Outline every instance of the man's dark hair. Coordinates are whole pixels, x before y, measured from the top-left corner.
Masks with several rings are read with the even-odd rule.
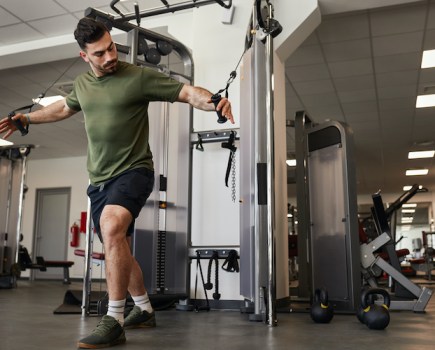
[[[86,50],[86,44],[93,43],[101,39],[108,30],[104,24],[93,19],[88,17],[84,17],[78,22],[76,30],[74,32],[75,39],[82,50]]]

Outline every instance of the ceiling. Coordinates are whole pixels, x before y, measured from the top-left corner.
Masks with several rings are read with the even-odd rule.
[[[286,62],[287,119],[293,119],[296,111],[305,110],[313,121],[318,122],[328,119],[346,122],[354,132],[358,188],[359,194],[370,194],[380,189],[388,193],[399,193],[404,185],[419,183],[431,191],[435,191],[435,170],[433,159],[407,161],[407,151],[434,146],[435,117],[433,108],[415,110],[416,96],[435,87],[435,69],[420,70],[422,49],[435,49],[435,1],[419,1],[406,5],[324,16],[320,25],[315,31]],[[0,47],[55,36],[71,34],[87,7],[94,7],[106,12],[114,13],[107,5],[110,0],[48,0],[28,1],[24,7],[19,0],[2,0],[0,4]],[[28,104],[30,99],[43,92],[57,79],[59,84],[71,82],[78,73],[88,70],[88,66],[82,60],[68,59],[59,61],[23,67],[0,70],[0,115],[4,116],[13,109]],[[82,116],[79,114],[62,122],[34,127],[24,142],[39,145],[32,155],[32,160],[86,155],[86,141]],[[411,179],[405,177],[406,168],[429,167],[429,175]],[[161,0],[138,0],[141,10],[161,6]],[[294,153],[294,136],[292,128],[288,128],[288,154]],[[133,2],[120,3],[119,8],[126,12],[133,12]],[[23,139],[15,134],[10,139],[21,144]],[[174,0],[170,3],[186,2]]]
[[[407,160],[408,151],[434,148],[435,112],[433,108],[415,109],[416,95],[427,93],[435,86],[435,69],[420,70],[422,50],[435,48],[435,1],[421,1],[411,4],[322,17],[321,25],[286,62],[287,96],[287,118],[291,119],[297,110],[305,110],[314,122],[321,122],[327,119],[342,121],[350,126],[354,134],[358,190],[359,194],[369,194],[381,190],[387,193],[399,193],[404,185],[421,184],[431,191],[435,190],[435,169],[433,159],[417,160]],[[410,178],[405,176],[406,168],[429,168],[429,175]],[[288,130],[288,138],[292,137],[292,130]],[[288,143],[289,152],[294,151]]]

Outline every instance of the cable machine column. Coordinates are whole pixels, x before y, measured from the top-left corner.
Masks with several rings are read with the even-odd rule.
[[[245,117],[241,119],[240,177],[244,179],[240,186],[241,202],[240,222],[241,228],[240,245],[241,273],[240,290],[246,301],[246,307],[242,309],[253,313],[248,316],[250,321],[262,321],[271,326],[276,326],[277,276],[281,276],[289,261],[277,261],[276,244],[277,235],[275,201],[279,198],[275,193],[275,140],[274,71],[274,60],[273,38],[281,32],[281,26],[273,18],[273,8],[268,0],[262,8],[262,1],[258,0],[254,6],[247,41],[248,48],[243,58],[243,70],[241,84],[241,114]]]
[[[267,304],[268,308],[267,313],[266,323],[271,326],[275,326],[277,322],[276,313],[276,236],[275,213],[275,177],[274,166],[275,162],[274,151],[274,111],[273,60],[273,39],[271,35],[266,36],[266,75],[267,79],[266,84],[266,139],[267,144],[266,148],[267,170],[267,244],[268,248],[267,263],[267,274],[268,278],[267,285]],[[273,6],[268,2],[268,19],[267,28],[270,28],[273,15]]]

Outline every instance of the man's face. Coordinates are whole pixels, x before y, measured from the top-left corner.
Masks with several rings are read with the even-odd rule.
[[[86,45],[86,50],[81,51],[80,54],[84,61],[89,63],[94,74],[99,77],[116,72],[117,66],[118,58],[116,46],[112,39],[110,34],[107,31],[102,38],[95,42]]]

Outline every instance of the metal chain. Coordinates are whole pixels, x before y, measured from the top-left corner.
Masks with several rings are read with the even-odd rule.
[[[232,200],[235,204],[236,198],[236,160],[235,162],[236,154],[235,152],[232,152],[232,175],[231,194]]]

